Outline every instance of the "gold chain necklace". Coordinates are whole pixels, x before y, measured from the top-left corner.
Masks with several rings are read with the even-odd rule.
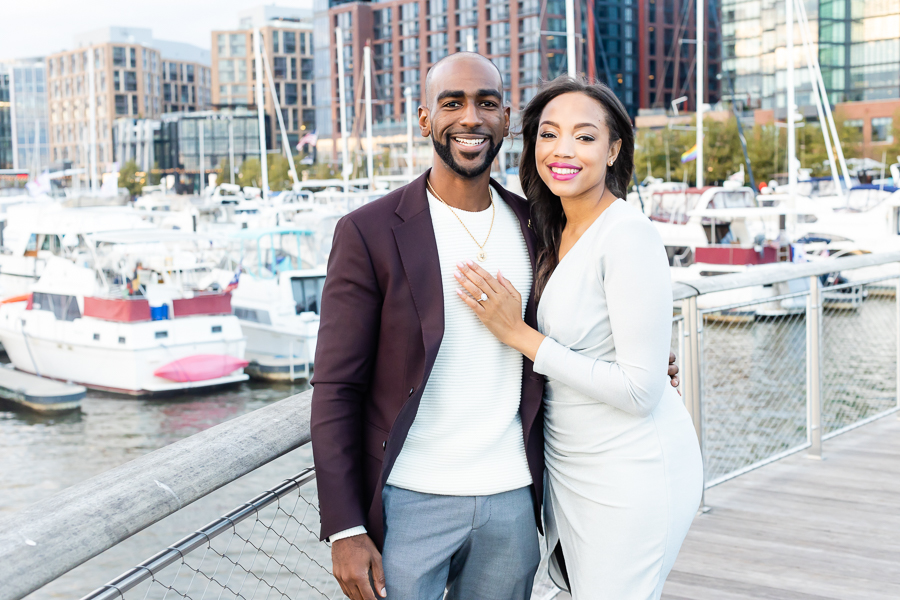
[[[426,179],[426,185],[429,191],[443,204],[450,210],[473,240],[480,250],[476,255],[476,259],[480,262],[485,262],[487,257],[484,248],[487,243],[491,233],[496,211],[491,191],[489,187],[489,195],[491,202],[492,214],[492,218],[488,233],[484,242],[480,244],[453,208],[437,194],[430,182],[430,180]]]

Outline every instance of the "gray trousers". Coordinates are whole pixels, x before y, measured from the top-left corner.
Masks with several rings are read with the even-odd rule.
[[[531,490],[527,487],[489,496],[446,496],[425,494],[385,485],[383,493],[385,532],[383,558],[388,600],[441,600],[447,590],[447,600],[529,600],[540,554]]]

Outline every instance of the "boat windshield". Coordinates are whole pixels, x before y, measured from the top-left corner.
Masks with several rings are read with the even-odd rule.
[[[716,192],[710,204],[710,208],[753,208],[757,207],[757,203],[752,193],[748,190],[725,190]]]
[[[300,277],[292,277],[291,281],[293,297],[296,304],[296,313],[299,314],[303,312],[312,312],[319,314],[322,292],[324,286],[325,276]]]

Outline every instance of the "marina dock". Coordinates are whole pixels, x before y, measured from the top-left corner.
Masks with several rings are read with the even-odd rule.
[[[829,441],[822,460],[810,459],[803,452],[707,490],[706,499],[709,512],[697,515],[663,593],[664,600],[736,600],[767,598],[783,600],[865,599],[870,600],[900,598],[900,500],[900,422],[895,413]]]
[[[0,397],[37,412],[46,413],[54,413],[78,409],[87,392],[85,387],[36,376],[13,369],[11,365],[7,368],[0,367]]]

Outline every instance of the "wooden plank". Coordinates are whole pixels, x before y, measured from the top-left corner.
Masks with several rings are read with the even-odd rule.
[[[697,516],[667,583],[664,600],[742,600],[752,598],[787,600],[875,600],[900,598],[900,513],[900,419],[890,416],[824,443],[825,460],[815,461],[798,454],[708,490],[706,500],[712,511]]]

